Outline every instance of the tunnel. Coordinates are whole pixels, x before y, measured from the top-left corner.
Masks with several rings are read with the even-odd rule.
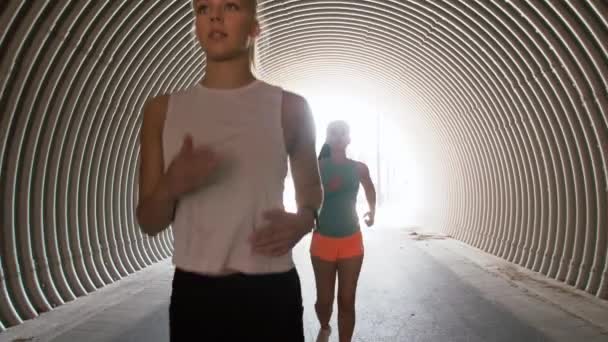
[[[390,167],[390,160],[402,158],[419,170],[407,183],[417,184],[424,199],[418,205],[416,223],[425,229],[443,233],[470,246],[605,301],[608,297],[608,2],[601,0],[578,1],[386,0],[260,0],[259,15],[262,31],[255,48],[255,69],[257,77],[297,92],[347,95],[381,111],[377,120],[373,174],[386,203],[394,197],[401,170]],[[167,259],[173,254],[171,230],[152,238],[140,232],[134,212],[138,194],[139,138],[143,103],[152,96],[177,91],[197,83],[204,73],[205,57],[194,38],[191,1],[41,1],[7,0],[0,2],[0,195],[0,332],[19,325]],[[401,145],[380,141],[386,131],[393,130]]]

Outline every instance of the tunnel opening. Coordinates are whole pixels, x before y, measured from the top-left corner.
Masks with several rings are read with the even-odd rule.
[[[347,84],[362,84],[360,80],[342,80],[333,85],[324,84],[321,88],[289,87],[306,98],[309,102],[316,126],[317,150],[319,152],[326,139],[326,129],[329,123],[336,120],[345,120],[351,128],[351,143],[347,150],[347,157],[365,163],[368,167],[377,192],[377,223],[387,227],[417,227],[421,229],[430,229],[428,219],[432,188],[427,185],[432,182],[423,171],[424,167],[417,157],[424,152],[424,145],[414,141],[411,136],[419,136],[420,132],[415,133],[416,127],[401,128],[406,117],[414,117],[418,114],[412,112],[406,113],[408,105],[403,102],[401,108],[391,108],[391,101],[384,101],[383,96],[379,96],[377,88],[373,93],[348,88]],[[296,211],[296,206],[294,198],[293,180],[289,175],[286,181],[285,204],[289,211]],[[360,189],[357,200],[357,211],[362,217],[369,209],[364,191]],[[401,118],[400,125],[393,119],[397,117]]]

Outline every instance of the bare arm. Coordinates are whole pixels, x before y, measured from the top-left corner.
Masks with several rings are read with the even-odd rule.
[[[298,210],[297,214],[288,213],[283,209],[272,210],[263,214],[268,222],[253,233],[250,239],[254,252],[264,255],[274,257],[283,255],[293,248],[301,239],[314,228],[314,213],[321,206],[322,198],[322,190],[315,146],[315,125],[308,105],[304,99],[294,94],[284,92],[282,114],[282,120],[284,135],[290,162],[292,177],[294,181]]]
[[[305,99],[297,95],[286,92],[283,100],[284,126],[288,133],[288,151],[290,158],[291,173],[292,173],[296,195],[296,201],[298,208],[298,213],[308,212],[312,219],[312,214],[311,210],[316,210],[320,208],[323,195],[316,152],[316,132],[314,120],[308,104]]]
[[[137,221],[144,233],[153,236],[165,230],[172,223],[176,200],[170,194],[164,171],[164,162],[162,148],[162,132],[167,108],[168,96],[160,96],[150,100],[145,104],[140,139],[140,158],[139,197],[136,211]]]
[[[366,164],[359,162],[358,165],[358,170],[361,184],[364,189],[369,208],[371,215],[375,215],[376,205],[376,192],[375,187],[371,179],[370,173],[368,168]]]

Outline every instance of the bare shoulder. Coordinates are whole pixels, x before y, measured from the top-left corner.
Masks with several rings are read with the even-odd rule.
[[[283,91],[283,112],[287,119],[292,120],[304,120],[306,116],[310,115],[310,110],[308,102],[303,96],[287,91]]]
[[[285,140],[287,145],[288,151],[293,152],[295,146],[309,140],[314,142],[315,129],[314,128],[314,122],[308,102],[303,96],[287,91],[283,91],[282,110],[282,120],[284,131]]]
[[[369,170],[368,166],[364,163],[359,161],[354,161],[358,172],[360,176],[365,176],[369,175]]]

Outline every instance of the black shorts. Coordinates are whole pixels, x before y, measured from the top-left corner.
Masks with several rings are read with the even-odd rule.
[[[261,275],[250,275],[240,274],[218,277],[213,277],[191,273],[176,269],[174,277],[169,311],[170,321],[170,342],[195,341],[224,342],[259,341],[296,342],[304,342],[303,315],[303,308],[300,281],[296,268],[284,273]]]

